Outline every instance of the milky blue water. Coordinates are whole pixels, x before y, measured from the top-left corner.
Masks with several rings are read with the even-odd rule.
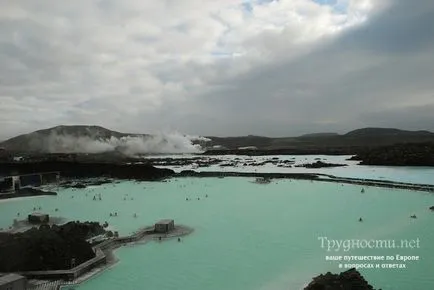
[[[422,261],[407,263],[407,269],[365,269],[361,271],[370,282],[378,288],[400,290],[419,290],[434,289],[434,259],[432,255],[434,251],[434,215],[427,207],[434,205],[434,195],[425,193],[366,187],[366,192],[361,195],[359,186],[317,182],[281,180],[267,185],[254,184],[250,178],[186,178],[157,183],[147,182],[143,183],[127,182],[82,190],[61,190],[58,197],[40,197],[0,202],[0,227],[8,227],[19,211],[23,216],[41,205],[43,211],[56,215],[55,208],[59,208],[59,214],[71,220],[85,220],[108,221],[111,226],[122,234],[127,234],[145,225],[150,225],[161,218],[174,218],[175,222],[193,227],[195,231],[179,243],[175,241],[157,242],[122,248],[115,252],[121,262],[100,275],[80,285],[77,289],[153,289],[157,290],[174,289],[233,289],[239,290],[250,289],[267,290],[300,289],[316,275],[325,271],[339,272],[338,262],[325,261],[325,256],[334,254],[321,247],[319,236],[331,239],[371,239],[420,240],[420,247],[415,249],[365,249],[353,250],[348,254],[373,255],[385,255],[408,254],[420,256]],[[93,201],[92,196],[101,192],[103,201]],[[109,217],[109,213],[117,211],[119,217]],[[418,219],[409,219],[410,214],[416,214]],[[363,217],[363,223],[358,222],[359,217]],[[186,201],[186,196],[193,200]]]

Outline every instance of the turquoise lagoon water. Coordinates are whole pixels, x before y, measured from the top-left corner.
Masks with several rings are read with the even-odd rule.
[[[161,218],[174,218],[175,222],[193,227],[196,231],[179,242],[175,241],[155,242],[121,248],[115,252],[120,261],[113,267],[75,288],[82,290],[148,289],[152,290],[181,289],[288,290],[299,290],[316,275],[327,271],[340,272],[337,263],[324,260],[326,255],[346,254],[353,255],[419,255],[422,261],[407,263],[407,269],[365,269],[361,271],[376,288],[399,290],[419,290],[434,289],[433,271],[434,267],[434,234],[433,230],[434,214],[427,209],[434,204],[433,194],[408,191],[366,187],[366,192],[361,195],[359,186],[307,181],[281,180],[265,185],[252,183],[250,178],[184,178],[159,183],[143,182],[125,182],[82,190],[62,189],[57,197],[42,197],[0,202],[0,227],[8,227],[18,211],[23,215],[40,206],[42,210],[55,215],[54,209],[59,208],[59,214],[71,220],[85,220],[108,221],[111,226],[122,234],[127,234],[145,225],[150,225]],[[329,252],[321,246],[319,236],[331,239],[420,239],[420,249],[398,249],[356,250],[349,252]],[[101,193],[103,200],[93,202],[92,198],[95,193]],[[117,211],[119,217],[109,217],[109,213]],[[410,214],[416,214],[419,219],[409,219]],[[359,217],[363,217],[364,223],[358,223]],[[186,197],[193,199],[186,202]]]

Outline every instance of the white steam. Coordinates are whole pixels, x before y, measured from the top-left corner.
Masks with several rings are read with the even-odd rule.
[[[170,153],[199,153],[204,151],[201,145],[207,142],[211,140],[204,137],[183,135],[178,133],[160,133],[155,135],[143,136],[128,136],[119,138],[113,137],[103,139],[87,136],[61,135],[53,132],[45,141],[45,151],[52,153],[101,153],[115,151],[121,152],[127,155],[153,154]],[[192,144],[194,140],[196,144]]]

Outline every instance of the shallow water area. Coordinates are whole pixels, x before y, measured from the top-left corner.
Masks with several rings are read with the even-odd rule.
[[[300,289],[316,275],[327,271],[340,272],[337,262],[325,261],[326,255],[337,254],[383,255],[408,254],[421,256],[421,261],[407,262],[407,269],[366,269],[361,271],[376,288],[400,290],[418,290],[434,288],[434,280],[431,271],[434,267],[434,260],[430,258],[434,250],[432,226],[434,214],[427,209],[434,204],[433,194],[391,189],[365,187],[365,194],[360,192],[361,186],[313,181],[278,180],[268,184],[255,184],[252,178],[185,178],[171,179],[166,182],[124,182],[79,190],[66,189],[60,191],[58,196],[12,200],[0,203],[1,227],[8,227],[18,211],[24,216],[36,206],[55,216],[54,208],[59,208],[59,215],[71,220],[108,222],[111,227],[124,235],[164,218],[172,218],[178,223],[193,227],[195,231],[180,241],[150,242],[146,244],[121,248],[115,252],[120,261],[113,267],[83,284],[74,287],[78,289],[181,289],[261,289]],[[420,239],[420,249],[370,249],[334,252],[321,247],[320,236],[332,239]],[[101,194],[102,200],[93,200],[93,196]],[[418,219],[409,219],[410,214],[416,214]],[[114,212],[118,213],[118,217],[109,217]],[[359,217],[363,217],[363,223],[358,222]]]

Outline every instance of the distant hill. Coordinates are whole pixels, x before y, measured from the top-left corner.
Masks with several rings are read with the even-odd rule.
[[[139,134],[130,134],[114,131],[98,126],[75,125],[69,126],[64,126],[63,125],[41,130],[30,133],[17,136],[0,143],[0,146],[9,151],[14,151],[25,152],[29,151],[38,152],[43,152],[48,151],[51,147],[56,145],[56,142],[59,143],[59,138],[66,137],[66,142],[72,143],[76,141],[73,139],[84,138],[90,140],[96,140],[105,142],[113,138],[121,138],[127,136],[140,136]],[[147,135],[140,135],[145,136]]]
[[[193,141],[194,144],[199,144],[206,149],[217,148],[224,148],[232,150],[242,147],[255,147],[259,150],[296,150],[302,152],[356,152],[361,148],[374,147],[404,143],[411,143],[434,142],[434,133],[427,131],[409,131],[390,128],[362,128],[340,135],[336,133],[319,133],[307,134],[297,137],[284,137],[274,138],[252,135],[236,137],[207,137],[212,141],[206,142],[202,140]],[[134,137],[147,137],[152,136],[147,134],[131,134],[114,131],[98,126],[59,126],[37,131],[27,134],[20,135],[0,143],[0,147],[8,151],[25,152],[71,152],[70,148],[78,148],[83,152],[91,153],[122,150],[122,145],[114,145],[113,139],[118,139],[129,136]],[[165,145],[168,141],[163,139],[152,145],[151,151]],[[102,146],[105,150],[100,150],[94,146]],[[129,146],[136,146],[137,144],[133,142]]]
[[[383,137],[388,136],[413,136],[417,137],[424,136],[434,136],[434,133],[427,131],[422,130],[418,131],[410,131],[391,128],[361,128],[363,129],[359,129],[348,132],[345,136],[356,137],[370,137],[379,136]]]
[[[311,138],[324,137],[328,137],[337,136],[340,134],[336,133],[313,133],[309,134],[305,134],[298,137],[301,138]]]
[[[360,148],[390,145],[401,143],[409,143],[434,142],[434,133],[427,131],[410,131],[387,128],[362,128],[340,135],[336,133],[319,133],[307,134],[296,137],[288,137],[272,138],[255,136],[235,137],[221,138],[223,137],[207,137],[212,140],[210,146],[220,145],[229,149],[235,149],[239,147],[254,146],[262,150],[276,150],[289,149],[313,152],[317,149],[322,152],[326,149],[333,151],[336,149],[343,152],[348,152],[348,148],[352,148],[351,150],[356,151]]]

